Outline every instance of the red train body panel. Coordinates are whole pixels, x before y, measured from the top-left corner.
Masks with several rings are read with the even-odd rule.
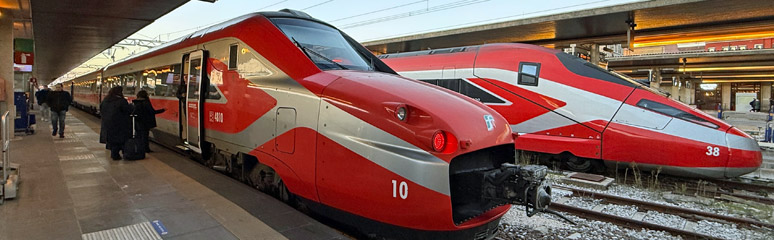
[[[365,234],[377,232],[388,237],[472,238],[476,236],[493,234],[500,217],[509,209],[510,205],[460,197],[471,195],[457,186],[468,184],[455,179],[462,175],[498,169],[500,165],[513,160],[513,138],[505,119],[486,105],[442,88],[401,77],[356,42],[331,26],[295,11],[250,14],[192,34],[140,55],[112,64],[97,72],[100,77],[87,91],[75,91],[76,102],[84,106],[98,106],[95,96],[104,96],[110,87],[122,85],[128,98],[141,89],[148,91],[155,108],[167,108],[166,112],[157,116],[159,127],[153,130],[152,138],[170,146],[183,145],[196,152],[205,165],[221,170],[262,190],[276,194],[281,200],[299,199],[318,211],[345,219]],[[91,77],[73,79],[73,84],[86,86]],[[478,208],[467,206],[481,204]]]
[[[603,160],[609,166],[628,166],[631,161],[644,169],[660,169],[664,172],[676,175],[717,178],[733,177],[754,171],[761,165],[762,157],[758,145],[751,137],[726,123],[679,102],[670,99],[646,87],[560,51],[524,44],[489,44],[479,46],[465,47],[406,53],[380,55],[381,59],[400,74],[459,92],[483,102],[503,115],[508,121],[515,136],[516,148],[526,151],[562,155],[573,169],[591,170],[590,160]]]

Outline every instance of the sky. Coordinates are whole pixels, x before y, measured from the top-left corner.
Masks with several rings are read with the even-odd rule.
[[[640,0],[461,0],[402,0],[380,1],[330,0],[217,0],[214,4],[197,0],[192,0],[162,17],[128,38],[168,41],[192,32],[248,13],[260,11],[275,11],[287,8],[303,11],[318,19],[332,24],[358,41],[363,42],[472,26],[543,16],[586,9],[598,8],[640,1]],[[115,50],[116,61],[133,53],[138,53],[146,49],[139,47]],[[83,64],[95,66],[105,65],[112,61],[104,55],[100,54]],[[69,78],[95,70],[87,68],[79,67],[68,73]]]

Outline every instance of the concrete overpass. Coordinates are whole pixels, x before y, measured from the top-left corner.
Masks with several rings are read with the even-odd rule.
[[[627,44],[627,31],[633,29],[633,43],[634,47],[705,41],[709,39],[717,39],[720,35],[730,38],[746,36],[764,35],[774,30],[774,1],[736,0],[712,0],[708,1],[690,0],[656,0],[618,5],[602,8],[585,10],[469,27],[418,34],[374,41],[364,42],[364,46],[377,53],[391,53],[501,42],[516,42],[529,43],[559,48],[567,47],[571,44]]]

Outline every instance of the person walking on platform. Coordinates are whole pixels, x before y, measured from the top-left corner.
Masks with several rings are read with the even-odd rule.
[[[123,159],[119,153],[124,150],[123,149],[125,143],[130,136],[131,132],[131,120],[129,115],[134,110],[123,95],[123,87],[117,86],[110,89],[107,95],[100,105],[101,121],[100,143],[106,143],[106,148],[111,150],[111,158],[114,160],[118,160]]]
[[[50,90],[47,85],[42,85],[39,91],[35,93],[35,96],[38,103],[41,108],[40,115],[41,113],[41,120],[43,121],[47,121],[46,117],[50,117],[50,110],[49,106],[46,101],[47,100],[47,96]]]
[[[137,134],[143,143],[146,152],[152,152],[149,147],[149,131],[157,126],[155,115],[162,113],[166,111],[166,109],[162,109],[158,110],[154,109],[148,95],[147,91],[142,90],[137,93],[137,98],[132,101],[134,105],[134,113],[136,116],[136,125],[135,125]]]
[[[50,108],[51,112],[50,117],[52,125],[52,137],[59,133],[60,138],[64,138],[64,134],[66,113],[67,112],[72,101],[71,94],[63,90],[63,86],[61,83],[56,85],[55,91],[49,92],[46,97],[46,102]]]

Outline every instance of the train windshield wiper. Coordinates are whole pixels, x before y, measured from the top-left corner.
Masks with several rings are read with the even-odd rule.
[[[310,55],[310,54],[315,55],[315,56],[333,64],[343,70],[349,69],[340,64],[324,56],[324,55],[304,46],[294,38],[292,36],[291,39],[294,43],[296,45],[305,53],[310,60],[314,61]]]

